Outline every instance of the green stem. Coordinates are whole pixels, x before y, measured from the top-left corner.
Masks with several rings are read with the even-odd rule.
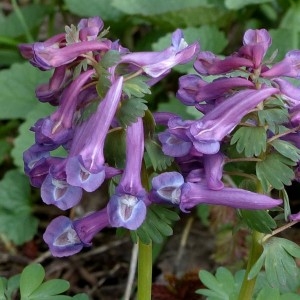
[[[137,299],[140,300],[151,300],[152,275],[152,243],[148,244],[144,244],[139,239],[138,244],[139,242],[138,264],[138,284]]]
[[[263,247],[262,249],[261,241],[264,235],[265,234],[255,231],[253,231],[252,236],[252,243],[249,255],[249,260],[248,260],[246,272],[244,277],[238,300],[251,300],[253,295],[255,285],[256,281],[256,277],[250,280],[248,280],[248,275],[253,266],[256,262],[262,253]]]

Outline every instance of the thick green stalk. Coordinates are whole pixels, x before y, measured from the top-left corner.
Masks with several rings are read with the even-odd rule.
[[[152,243],[148,244],[144,244],[139,239],[138,244],[139,242],[138,264],[138,284],[137,299],[140,300],[151,300],[152,277]]]
[[[253,230],[252,235],[252,243],[249,255],[249,260],[248,260],[246,272],[244,277],[238,300],[251,300],[253,296],[255,284],[256,282],[256,277],[250,280],[248,280],[248,275],[251,269],[258,259],[262,253],[263,247],[262,249],[261,241],[264,235],[264,234],[261,233]]]

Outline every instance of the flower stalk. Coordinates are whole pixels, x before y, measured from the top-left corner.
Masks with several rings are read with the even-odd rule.
[[[140,300],[151,300],[152,275],[152,245],[151,241],[149,244],[144,244],[140,239],[138,242],[139,246],[138,259],[138,284],[137,299]]]
[[[250,271],[262,253],[263,247],[262,249],[261,241],[264,235],[264,234],[253,230],[252,235],[252,243],[249,255],[249,258],[245,274],[240,291],[238,300],[251,300],[253,295],[257,276],[249,280],[248,277]]]

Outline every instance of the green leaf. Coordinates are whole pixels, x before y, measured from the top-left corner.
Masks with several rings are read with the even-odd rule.
[[[102,0],[89,0],[88,4],[85,2],[81,0],[64,0],[67,9],[73,13],[79,16],[86,17],[92,17],[96,15],[99,15],[104,20],[118,21],[122,16],[123,15],[117,7],[112,6],[112,1]]]
[[[211,273],[205,270],[201,270],[199,273],[199,277],[201,281],[205,286],[209,288],[209,294],[217,299],[228,300],[229,300],[229,296],[228,295],[224,290],[224,285],[223,283],[218,281]],[[199,289],[198,288],[197,293],[205,295],[208,295],[208,290],[204,289]]]
[[[25,119],[27,115],[37,103],[38,101],[35,96],[35,89],[38,84],[45,82],[49,79],[51,73],[47,72],[42,72],[34,67],[28,63],[17,63],[12,65],[10,69],[5,69],[0,72],[0,108],[1,106],[0,115],[0,120],[7,119],[17,119],[15,118]]]
[[[291,50],[295,49],[299,49],[300,45],[300,38],[299,40],[300,35],[297,33],[295,35],[294,29],[286,28],[277,28],[275,29],[270,29],[269,32],[272,38],[272,43],[269,49],[269,53],[273,53],[276,50],[278,50],[278,53],[276,57],[276,61],[278,61],[284,58],[286,53]]]
[[[251,5],[260,4],[270,2],[273,0],[225,0],[225,5],[228,9],[237,10],[243,8],[244,6]]]
[[[279,300],[281,299],[279,289],[275,288],[273,288],[266,286],[268,287],[264,287],[258,294],[256,300]]]
[[[5,293],[6,295],[7,283],[7,279],[3,277],[0,277],[0,299],[3,300],[1,299],[5,300],[6,298]]]
[[[147,153],[149,157],[154,170],[155,171],[157,170],[162,171],[172,164],[173,160],[174,160],[173,157],[165,155],[162,150],[161,146],[157,140],[151,139],[146,139],[145,144],[145,148]]]
[[[21,297],[29,297],[42,283],[44,279],[45,275],[45,271],[41,264],[30,264],[24,268],[21,274],[20,281],[20,289]]]
[[[40,25],[44,17],[48,15],[52,10],[51,6],[43,4],[28,4],[20,8],[22,14],[25,22],[28,28],[31,29]],[[12,11],[13,12],[6,17],[0,18],[0,36],[18,37],[25,34],[25,30],[23,26],[21,26],[19,18],[16,12]]]
[[[178,220],[179,218],[177,213],[167,208],[160,205],[152,205],[148,207],[147,214],[146,218],[142,225],[135,231],[131,231],[131,234],[134,241],[136,241],[138,236],[143,243],[148,244],[152,241],[156,243],[162,243],[165,237],[173,234],[172,226],[173,222]]]
[[[232,145],[236,143],[236,148],[238,152],[239,153],[240,153],[244,152],[246,157],[248,157],[259,156],[261,153],[266,151],[266,142],[267,138],[266,133],[264,127],[240,127],[234,134],[231,140],[231,145]]]
[[[119,62],[121,58],[121,54],[118,51],[114,50],[110,50],[104,54],[100,61],[100,65],[104,68],[106,69],[115,65]]]
[[[280,242],[281,242],[281,246],[292,256],[295,257],[300,258],[300,246],[297,244],[289,240],[285,239],[281,239]]]
[[[30,298],[43,299],[43,297],[47,296],[51,296],[60,294],[66,291],[70,288],[70,284],[68,281],[61,279],[52,279],[43,283],[32,293]]]
[[[290,6],[289,7],[286,11],[284,15],[281,20],[280,24],[280,28],[290,29],[294,31],[299,31],[298,25],[300,16],[300,3],[298,2],[291,2]]]
[[[134,77],[125,81],[123,86],[123,90],[128,96],[130,99],[133,95],[134,96],[139,98],[142,97],[146,94],[151,94],[151,91],[148,84],[147,85],[148,78],[145,76],[136,76],[138,77]]]
[[[147,0],[113,0],[113,4],[116,8],[129,15],[139,15],[154,23],[158,26],[172,28],[184,28],[192,26],[197,26],[207,24],[212,24],[223,23],[226,19],[225,15],[230,13],[220,4],[215,5],[208,0],[187,0],[183,1],[171,0],[166,1],[154,0],[149,1]]]
[[[107,163],[111,166],[122,169],[125,165],[126,153],[126,141],[125,130],[121,128],[117,128],[117,129],[112,130],[107,134],[104,147],[105,158]]]
[[[264,264],[267,281],[268,281],[271,287],[278,287],[281,292],[291,292],[295,291],[299,285],[300,275],[299,269],[294,259],[286,249],[285,246],[290,247],[286,239],[281,238],[271,237],[263,244],[264,249],[263,251],[265,258],[265,262]],[[296,249],[296,253],[298,256],[299,247],[292,246],[292,249]]]
[[[246,279],[250,280],[254,278],[258,275],[264,264],[266,256],[266,254],[264,251],[252,267],[248,275],[248,278]]]
[[[264,191],[268,191],[269,185],[276,189],[280,190],[284,188],[284,185],[290,185],[294,177],[294,172],[290,166],[293,166],[295,163],[289,159],[277,153],[269,154],[262,162],[257,162],[256,167],[256,173],[258,178],[262,183]]]
[[[23,158],[23,152],[35,143],[34,138],[34,133],[28,129],[33,126],[35,122],[39,119],[51,114],[53,111],[53,106],[49,105],[45,103],[41,103],[36,100],[35,99],[35,103],[30,104],[32,105],[30,111],[23,115],[26,120],[19,128],[19,133],[18,137],[14,141],[14,147],[11,153],[15,165],[23,172],[24,165]]]
[[[282,155],[286,157],[295,162],[298,162],[300,159],[300,149],[299,149],[295,146],[289,142],[282,140],[278,139],[271,141],[271,145]]]
[[[287,294],[283,294],[280,299],[281,300],[300,300],[300,297],[298,293],[285,293]],[[271,298],[270,300],[272,300]]]
[[[20,284],[20,274],[16,274],[8,279],[7,283],[7,287],[6,296],[10,299],[13,293],[19,288]]]
[[[72,299],[77,300],[89,300],[89,298],[87,294],[84,294],[83,293],[75,295]]]
[[[1,139],[0,142],[0,164],[2,164],[2,163],[8,155],[10,150],[11,150],[12,146],[11,143],[10,143],[5,139]]]
[[[129,14],[153,15],[157,15],[168,12],[179,10],[186,8],[193,7],[197,7],[202,4],[206,3],[206,1],[192,0],[181,1],[171,0],[165,1],[153,0],[150,2],[146,0],[127,0],[126,2],[119,0],[113,0],[113,5],[123,11]]]
[[[215,276],[218,281],[224,284],[224,290],[229,296],[233,292],[233,288],[235,285],[235,281],[233,276],[231,272],[227,269],[223,267],[219,267],[216,272]]]
[[[38,221],[31,213],[30,192],[30,188],[27,177],[16,170],[11,170],[6,173],[4,177],[0,182],[0,232],[5,235],[17,245],[20,245],[32,238],[36,232]]]
[[[281,193],[280,195],[282,199],[283,197],[284,207],[284,214],[285,220],[288,220],[288,216],[291,214],[291,210],[290,205],[289,196],[285,189],[283,189],[279,192]]]
[[[259,110],[258,113],[259,122],[264,126],[267,125],[272,132],[276,132],[277,126],[284,123],[288,121],[289,115],[287,110],[283,108],[280,108],[276,107],[274,108],[266,108],[263,110]]]
[[[250,228],[259,232],[266,233],[272,233],[272,229],[276,228],[276,223],[274,219],[264,210],[241,210],[240,213],[242,217],[242,219]]]
[[[136,122],[139,117],[143,117],[145,115],[145,111],[148,109],[147,104],[146,106],[147,101],[141,98],[130,98],[123,101],[117,113],[117,117],[121,125],[121,126],[125,127],[131,124]]]

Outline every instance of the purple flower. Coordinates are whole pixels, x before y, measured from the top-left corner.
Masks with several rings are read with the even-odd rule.
[[[263,88],[259,90],[249,90],[249,89],[241,91],[235,94],[216,106],[213,110],[209,111],[206,115],[199,120],[195,121],[190,127],[190,133],[192,137],[192,141],[195,148],[200,152],[206,154],[213,154],[218,152],[220,148],[220,142],[226,135],[230,133],[246,114],[247,114],[261,102],[270,96],[278,92],[277,88]]]
[[[184,183],[182,175],[176,172],[166,172],[157,176],[152,179],[152,188],[150,196],[150,199],[155,202],[165,201],[169,203],[178,205],[182,211],[187,212],[197,205],[204,203],[212,205],[221,205],[244,209],[268,209],[276,206],[282,203],[282,199],[274,199],[265,195],[255,193],[241,189],[225,187],[219,190],[213,190],[208,187],[205,179],[198,181],[195,183],[192,182]]]
[[[193,74],[189,74],[187,75],[181,76],[179,79],[179,88],[176,94],[176,97],[184,104],[189,106],[190,105],[192,106],[199,102],[196,98],[200,89],[209,83],[203,80],[200,76]]]
[[[103,28],[104,24],[102,20],[102,19],[97,16],[86,19],[81,19],[77,26],[79,34],[79,40],[81,41],[85,41],[96,40],[97,37]]]
[[[179,207],[183,211],[187,212],[188,211],[197,205],[204,203],[211,205],[222,205],[242,209],[249,209],[253,210],[262,209],[269,209],[279,205],[282,203],[282,199],[274,199],[268,196],[261,194],[256,193],[241,189],[225,187],[219,190],[213,190],[208,187],[205,181],[197,183],[188,183],[183,186],[181,192],[181,199]]]
[[[172,45],[168,48],[160,52],[139,52],[127,54],[123,55],[120,63],[127,63],[132,64],[142,69],[145,73],[151,77],[156,78],[166,74],[170,71],[171,68],[178,64],[183,64],[193,59],[194,55],[198,52],[199,46],[197,42],[194,43],[188,46],[183,37],[182,31],[178,29],[173,33],[172,38]]]
[[[187,155],[191,150],[193,146],[189,136],[187,134],[187,130],[193,122],[188,120],[184,121],[178,117],[174,117],[169,119],[168,124],[168,129],[163,132],[158,134],[158,138],[162,144],[162,149],[165,154],[174,157],[181,157]]]
[[[184,178],[180,173],[176,172],[166,172],[156,176],[152,180],[152,189],[150,193],[150,200],[157,203],[166,203],[170,204],[179,205],[180,201],[181,193],[181,189],[184,184]]]
[[[284,76],[296,78],[299,78],[300,74],[300,50],[294,50],[287,52],[287,53],[282,61],[281,61],[273,65],[270,69],[263,72],[261,74],[262,77],[271,78],[273,77]]]
[[[154,112],[153,115],[153,117],[155,121],[155,123],[160,125],[167,126],[170,119],[174,117],[178,117],[179,119],[179,116],[174,113],[168,112]]]
[[[46,83],[39,85],[36,89],[35,94],[36,92],[36,97],[42,102],[48,102],[52,104],[53,105],[58,105],[59,102],[58,99],[62,92],[64,85],[69,78],[70,77],[66,69],[66,68],[65,64],[63,66],[55,68],[55,69],[51,78],[48,83]]]
[[[73,140],[66,166],[67,182],[72,185],[80,187],[89,192],[96,190],[103,182],[105,178],[105,160],[103,152],[105,139],[118,106],[122,93],[123,77],[119,77],[112,85],[104,98],[99,105],[96,112],[91,116],[89,120],[78,127]]]
[[[299,213],[289,215],[289,217],[288,217],[290,221],[300,221],[300,212],[297,212]]]
[[[235,55],[229,56],[222,60],[215,55],[211,52],[207,51],[203,51],[199,53],[199,54],[194,64],[194,67],[197,72],[202,75],[214,75],[223,74],[237,69],[241,67],[249,67],[253,68],[254,64],[250,59],[245,58]]]
[[[194,105],[199,102],[206,101],[214,100],[221,97],[225,93],[233,89],[238,88],[244,87],[249,88],[254,88],[254,84],[250,81],[244,78],[235,77],[233,78],[223,78],[217,79],[210,83],[208,83],[201,79],[201,77],[196,75],[186,75],[179,78],[179,89],[176,96],[182,102],[187,105]]]
[[[266,29],[250,29],[245,32],[243,40],[244,46],[240,49],[238,53],[242,56],[247,58],[253,61],[255,69],[259,67],[262,63],[262,61],[266,53],[272,42],[271,36],[270,35]]]
[[[49,173],[44,180],[41,187],[41,195],[43,202],[49,205],[52,204],[63,210],[66,210],[72,208],[80,202],[82,195],[82,189],[79,187],[70,185],[66,180],[65,165],[65,159],[61,159],[60,163],[55,164],[49,169]]]
[[[77,106],[79,93],[83,86],[91,77],[95,71],[93,70],[88,70],[77,77],[64,91],[62,95],[60,100],[60,104],[58,108],[50,117],[43,119],[39,120],[35,125],[33,129],[36,135],[36,142],[41,143],[50,143],[63,144],[67,142],[71,137],[73,133],[73,122],[74,116]]]
[[[276,78],[272,80],[276,85],[280,91],[281,93],[282,98],[287,101],[289,106],[292,107],[300,104],[300,88],[296,86],[293,85],[293,84],[286,80],[281,78]]]
[[[116,189],[115,194],[111,197],[107,206],[109,221],[112,227],[124,227],[133,230],[137,229],[143,222],[146,216],[146,192],[142,185],[140,176],[144,149],[144,137],[143,124],[141,118],[138,118],[138,121],[127,127],[126,136],[126,163],[125,168],[119,183]]]
[[[73,255],[81,251],[83,247],[91,246],[91,241],[96,234],[104,228],[109,225],[108,220],[106,208],[99,211],[97,211],[77,220],[73,221],[65,216],[60,216],[51,221],[43,235],[43,239],[48,245],[53,256],[60,257],[68,256]]]
[[[223,173],[224,157],[224,155],[219,152],[218,153],[209,155],[203,155],[203,160],[206,179],[208,188],[215,190],[218,190],[223,189],[224,185],[222,181],[221,181]]]
[[[97,40],[85,41],[69,44],[63,47],[60,47],[60,43],[64,42],[65,38],[65,35],[60,34],[44,42],[37,42],[33,44],[21,44],[19,47],[20,51],[24,58],[29,59],[30,63],[36,67],[42,70],[47,70],[61,66],[69,63],[73,61],[82,55],[87,53],[91,51],[105,51],[109,50],[110,46],[110,41],[101,41]]]

